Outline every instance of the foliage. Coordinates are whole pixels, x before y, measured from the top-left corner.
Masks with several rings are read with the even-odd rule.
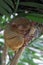
[[[22,17],[25,17],[31,20],[31,21],[38,22],[43,24],[43,4],[35,3],[35,2],[22,2],[18,0],[0,0],[0,29],[3,29],[4,30],[6,25],[6,22],[11,22],[11,20],[13,18],[22,16]],[[40,65],[43,64],[42,60],[43,61],[43,37],[40,37],[39,38],[31,42],[31,44],[25,49],[24,53],[22,55],[20,58],[19,62],[18,62],[18,65]],[[0,59],[1,59],[1,56],[2,56],[2,51],[4,46],[4,35],[0,32]],[[11,49],[8,49],[8,56],[10,56],[10,58],[9,59],[11,60],[13,58],[14,52]],[[10,64],[10,61],[8,61],[8,65]],[[18,14],[16,17],[15,13]],[[31,8],[29,9],[29,6],[31,6]],[[0,60],[0,65],[1,65],[1,60]],[[32,9],[32,7],[34,8]],[[35,7],[36,9],[34,9]],[[21,6],[23,6],[21,7]],[[23,8],[22,7],[23,7]]]

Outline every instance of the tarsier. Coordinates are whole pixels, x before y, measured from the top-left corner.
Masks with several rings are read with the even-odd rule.
[[[27,19],[23,17],[18,17],[20,18],[16,18],[15,20],[11,20],[13,21],[9,23],[5,30],[4,34],[5,42],[6,46],[10,48],[16,52],[16,53],[23,47],[29,44],[27,43],[30,41],[30,39],[31,41],[34,36],[35,30],[36,32],[35,23],[30,24],[32,23]]]

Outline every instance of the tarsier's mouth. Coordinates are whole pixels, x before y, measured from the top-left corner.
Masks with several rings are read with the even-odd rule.
[[[6,39],[10,40],[14,38],[18,36],[14,36]]]

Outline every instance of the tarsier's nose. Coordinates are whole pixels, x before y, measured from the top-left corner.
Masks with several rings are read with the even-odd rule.
[[[19,25],[18,28],[19,30],[23,30],[23,26],[21,25]]]

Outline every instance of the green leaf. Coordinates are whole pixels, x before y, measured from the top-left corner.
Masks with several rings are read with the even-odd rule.
[[[36,22],[43,23],[43,13],[42,15],[40,14],[34,13],[30,13],[25,17],[31,20]]]
[[[21,2],[18,4],[26,6],[30,6],[39,8],[43,9],[43,4],[39,4],[34,2]]]

